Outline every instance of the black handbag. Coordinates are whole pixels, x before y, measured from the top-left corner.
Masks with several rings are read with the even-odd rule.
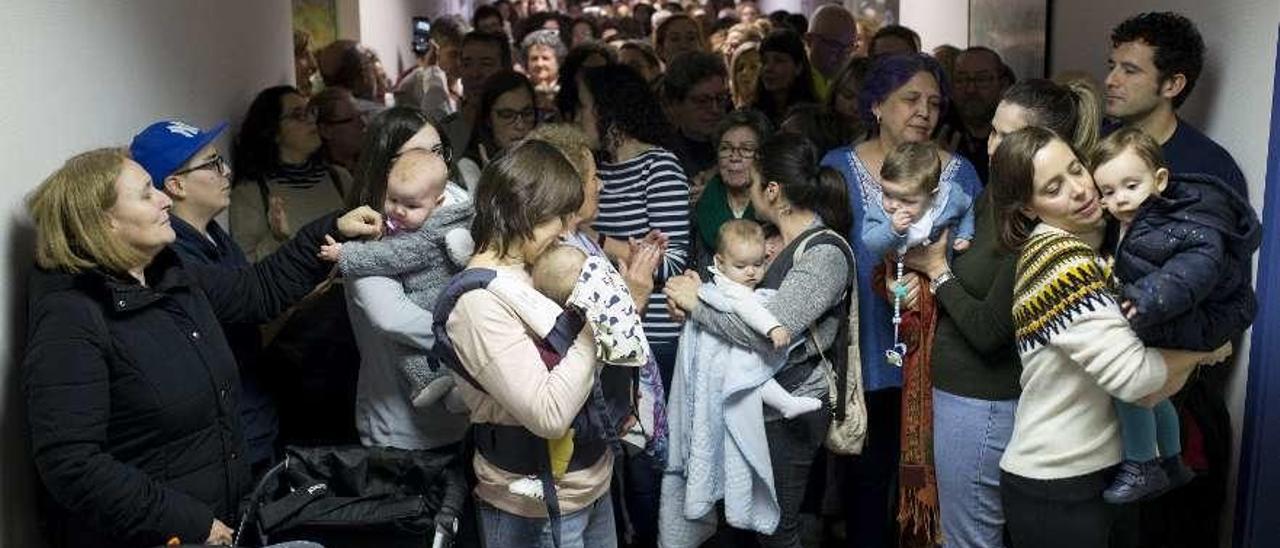
[[[456,533],[468,494],[461,453],[455,448],[435,451],[355,446],[326,447],[287,447],[284,459],[265,474],[245,503],[233,546],[250,546],[290,540],[312,540],[330,548],[409,546],[421,548],[443,539],[449,542]]]

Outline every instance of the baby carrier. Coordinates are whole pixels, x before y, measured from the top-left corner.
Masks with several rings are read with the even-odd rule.
[[[483,423],[472,424],[469,437],[476,451],[492,464],[510,473],[538,477],[541,481],[554,543],[560,545],[560,514],[547,446],[548,440],[537,436],[524,427]],[[605,405],[598,371],[590,394],[572,423],[574,448],[567,467],[569,472],[585,469],[598,462],[607,450],[618,449],[613,422]],[[432,352],[434,368],[444,365],[480,392],[487,392],[462,364],[445,330],[445,324],[461,296],[470,291],[485,288],[497,275],[497,271],[473,268],[465,270],[454,277],[438,298],[434,314],[433,331],[437,340]],[[584,318],[576,310],[570,309],[560,314],[550,332],[537,342],[540,357],[549,369],[557,365],[585,324]]]

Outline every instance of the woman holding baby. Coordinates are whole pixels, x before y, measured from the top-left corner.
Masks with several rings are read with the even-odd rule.
[[[597,441],[581,438],[582,414],[595,406],[594,388],[599,370],[592,330],[580,320],[561,331],[563,351],[548,342],[552,336],[533,319],[560,305],[535,294],[531,269],[539,257],[559,239],[584,201],[583,178],[560,150],[544,141],[526,140],[487,166],[478,183],[475,196],[476,216],[471,230],[476,252],[452,285],[470,277],[492,285],[496,280],[534,296],[519,301],[503,297],[507,294],[480,288],[459,292],[452,286],[444,291],[443,304],[436,308],[437,355],[449,351],[456,358],[454,374],[477,433],[474,467],[481,533],[487,546],[552,546],[556,535],[563,546],[617,546],[609,487],[614,464],[613,453]],[[567,433],[573,435],[572,456],[563,474],[555,477],[555,505],[513,491],[515,483],[538,471],[524,468],[540,460],[529,456],[548,452],[547,441],[564,439]],[[512,452],[511,447],[525,447],[529,450]]]
[[[786,136],[772,138],[760,147],[750,189],[750,201],[758,219],[774,224],[780,230],[783,247],[766,271],[757,287],[777,290],[765,306],[787,331],[806,341],[792,349],[773,380],[793,396],[826,399],[831,389],[820,366],[823,355],[830,355],[842,341],[837,341],[853,261],[842,235],[849,232],[846,187],[837,171],[817,167],[819,151],[805,139]],[[779,513],[778,524],[772,533],[757,535],[763,546],[799,546],[799,513],[811,466],[826,435],[831,413],[825,408],[788,419],[773,409],[764,410],[765,429]],[[700,277],[691,271],[668,280],[664,290],[672,310],[707,330],[731,342],[764,353],[775,353],[773,342],[731,313],[723,313],[699,300]],[[663,523],[669,522],[664,505]],[[669,527],[661,532],[665,536],[672,532]],[[681,458],[673,452],[671,460]]]
[[[932,489],[930,414],[928,352],[917,352],[905,368],[891,365],[885,352],[895,346],[892,299],[886,299],[878,289],[876,272],[886,260],[872,252],[861,237],[868,218],[874,213],[889,213],[881,171],[889,154],[904,143],[927,143],[945,108],[947,84],[941,67],[927,55],[911,54],[880,57],[874,61],[865,78],[859,105],[873,136],[864,142],[833,150],[823,158],[822,164],[840,171],[848,184],[853,222],[849,239],[857,259],[858,296],[860,300],[859,331],[868,414],[868,442],[862,454],[849,461],[844,485],[846,518],[850,531],[858,531],[859,541],[874,545],[889,544],[892,505],[887,504],[902,454],[903,494],[928,506],[928,490]],[[958,186],[972,199],[982,188],[973,166],[961,156],[939,152],[939,188]],[[902,280],[908,289],[905,301],[914,301],[923,288],[915,274],[907,273]],[[916,512],[910,512],[908,518],[925,517]],[[903,423],[903,416],[918,418]],[[894,280],[893,271],[886,278]]]
[[[1004,512],[1000,497],[1000,460],[1011,437],[1020,388],[1021,366],[1015,345],[1012,310],[1016,255],[1000,243],[1000,229],[987,192],[975,199],[976,228],[970,249],[948,261],[946,240],[911,250],[905,258],[906,266],[926,278],[938,307],[937,326],[932,348],[934,451],[942,531],[948,548],[1004,547]],[[1072,136],[1072,146],[1085,151],[1096,141],[1101,114],[1096,97],[1086,85],[1075,83],[1060,85],[1047,80],[1032,79],[1016,83],[1005,94],[995,114],[989,148],[992,157],[1002,136],[1030,125],[1050,128],[1060,135]]]
[[[1107,267],[1097,252],[1102,238],[1103,212],[1095,182],[1069,143],[1051,130],[1029,127],[1004,135],[991,160],[991,206],[995,212],[1003,244],[1018,253],[1014,292],[1013,321],[1022,369],[1022,394],[1018,403],[1012,438],[1002,459],[1001,491],[1010,537],[1015,546],[1108,546],[1120,507],[1106,503],[1101,496],[1122,456],[1122,441],[1111,398],[1151,404],[1179,389],[1196,363],[1216,361],[1215,354],[1147,348],[1135,334],[1115,296]]]

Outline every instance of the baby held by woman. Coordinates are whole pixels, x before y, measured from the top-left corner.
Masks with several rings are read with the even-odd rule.
[[[1113,273],[1123,308],[1135,332],[1146,346],[1201,351],[1217,350],[1223,360],[1229,352],[1229,342],[1250,326],[1258,303],[1248,276],[1252,254],[1260,245],[1261,225],[1249,202],[1222,181],[1209,175],[1170,173],[1163,160],[1160,146],[1139,129],[1130,127],[1114,131],[1099,144],[1089,160],[1104,209],[1120,223],[1120,236],[1115,248]],[[1181,460],[1179,418],[1172,404],[1165,399],[1151,409],[1114,400],[1124,443],[1124,461],[1112,485],[1104,493],[1104,499],[1113,503],[1127,503],[1153,497],[1189,482],[1195,475]]]

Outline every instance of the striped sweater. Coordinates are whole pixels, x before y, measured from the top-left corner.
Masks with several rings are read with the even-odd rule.
[[[665,256],[655,275],[655,288],[644,317],[644,327],[651,344],[674,344],[679,334],[679,326],[670,318],[665,299],[661,292],[663,280],[685,271],[689,246],[689,185],[678,159],[670,152],[661,148],[653,148],[632,159],[617,163],[601,163],[598,173],[602,186],[599,201],[599,212],[594,224],[595,230],[614,239],[643,238],[653,228],[670,238]]]
[[[1013,474],[1035,480],[1064,479],[1098,471],[1120,462],[1122,447],[1120,429],[1113,410],[1112,397],[1132,402],[1158,390],[1166,379],[1166,367],[1159,351],[1146,348],[1130,327],[1111,292],[1106,271],[1094,249],[1075,236],[1041,222],[1021,249],[1014,291],[1013,318],[1022,366],[1020,381],[1023,389],[1016,412],[1013,436],[1001,461],[1001,468]]]

